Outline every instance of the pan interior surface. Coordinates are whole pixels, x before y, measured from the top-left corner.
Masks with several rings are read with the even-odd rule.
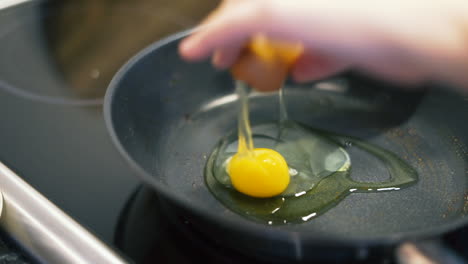
[[[329,236],[362,239],[373,239],[412,232],[430,231],[448,225],[464,216],[468,208],[466,199],[467,145],[468,126],[460,123],[468,111],[468,102],[457,96],[436,90],[430,91],[422,97],[420,93],[407,93],[376,82],[345,75],[336,78],[312,84],[300,85],[288,84],[285,91],[286,104],[292,119],[314,128],[352,136],[381,147],[394,153],[415,169],[419,176],[419,182],[415,185],[397,192],[351,194],[338,205],[319,217],[306,223],[277,226],[272,230],[295,231],[317,237]],[[233,81],[227,73],[214,71],[208,63],[188,64],[177,56],[177,41],[165,45],[150,47],[122,69],[111,85],[111,94],[108,99],[110,118],[115,137],[128,159],[144,171],[144,180],[161,192],[186,203],[188,207],[195,206],[206,214],[211,214],[220,223],[226,220],[247,226],[258,225],[227,209],[210,192],[204,183],[204,171],[207,159],[221,137],[236,130],[237,107]],[[352,165],[351,177],[358,181],[379,182],[385,181],[389,176],[387,171],[376,158],[358,149],[349,148]],[[252,125],[277,121],[279,111],[275,94],[254,94],[250,101]]]

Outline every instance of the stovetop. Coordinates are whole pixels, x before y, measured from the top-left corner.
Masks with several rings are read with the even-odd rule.
[[[211,244],[194,234],[190,229],[190,223],[182,222],[186,231],[171,232],[180,228],[165,219],[158,206],[158,197],[150,190],[141,186],[136,176],[113,146],[106,130],[102,114],[102,99],[109,81],[122,64],[139,50],[153,42],[173,33],[192,27],[219,2],[214,0],[120,0],[85,0],[29,1],[19,0],[17,5],[0,7],[0,44],[0,150],[0,160],[12,168],[27,182],[104,241],[137,263],[191,263],[196,260],[212,263],[258,263],[259,261]],[[449,234],[444,240],[459,252],[464,252],[466,230],[458,230],[459,235]],[[393,263],[394,259],[385,257],[381,263]]]

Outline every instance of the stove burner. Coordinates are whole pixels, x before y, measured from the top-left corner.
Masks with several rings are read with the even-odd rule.
[[[255,263],[259,264],[268,263],[285,263],[269,259],[259,259],[225,247],[206,237],[201,233],[185,218],[175,214],[169,215],[165,203],[148,187],[140,186],[133,193],[121,213],[115,234],[115,246],[137,263],[193,263],[197,262],[208,263]],[[358,263],[362,264],[371,263],[377,264],[381,263],[390,264],[395,263],[392,252],[387,249],[371,254],[365,250],[356,252],[356,257],[363,260],[355,260],[343,261],[343,252],[330,252],[328,258],[330,263]],[[321,259],[319,263],[328,263]]]

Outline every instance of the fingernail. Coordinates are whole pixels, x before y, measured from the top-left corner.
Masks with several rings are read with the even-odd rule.
[[[193,38],[190,38],[183,40],[179,48],[180,48],[180,52],[184,55],[188,55],[190,53],[193,48],[195,44],[195,40]]]
[[[216,69],[220,70],[224,70],[228,69],[230,65],[228,65],[225,61],[217,60],[213,59],[212,62],[212,63]]]
[[[211,61],[213,66],[215,67],[215,69],[219,70],[223,70],[224,68],[224,66],[219,56],[219,54],[218,56],[216,52],[214,56],[213,56]]]

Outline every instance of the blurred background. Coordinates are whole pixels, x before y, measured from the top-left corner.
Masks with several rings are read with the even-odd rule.
[[[108,243],[112,243],[120,212],[130,195],[139,184],[139,180],[116,150],[107,133],[102,112],[102,100],[109,82],[118,69],[141,49],[173,33],[188,29],[196,25],[219,2],[213,0],[25,0],[0,0],[0,136],[0,160],[53,202]]]
[[[92,0],[54,0],[44,2],[43,9],[45,19],[43,25],[51,55],[63,76],[73,87],[75,93],[81,97],[90,98],[99,97],[103,95],[107,84],[114,74],[130,57],[149,44],[171,34],[194,26],[211,10],[220,2],[216,0]]]

